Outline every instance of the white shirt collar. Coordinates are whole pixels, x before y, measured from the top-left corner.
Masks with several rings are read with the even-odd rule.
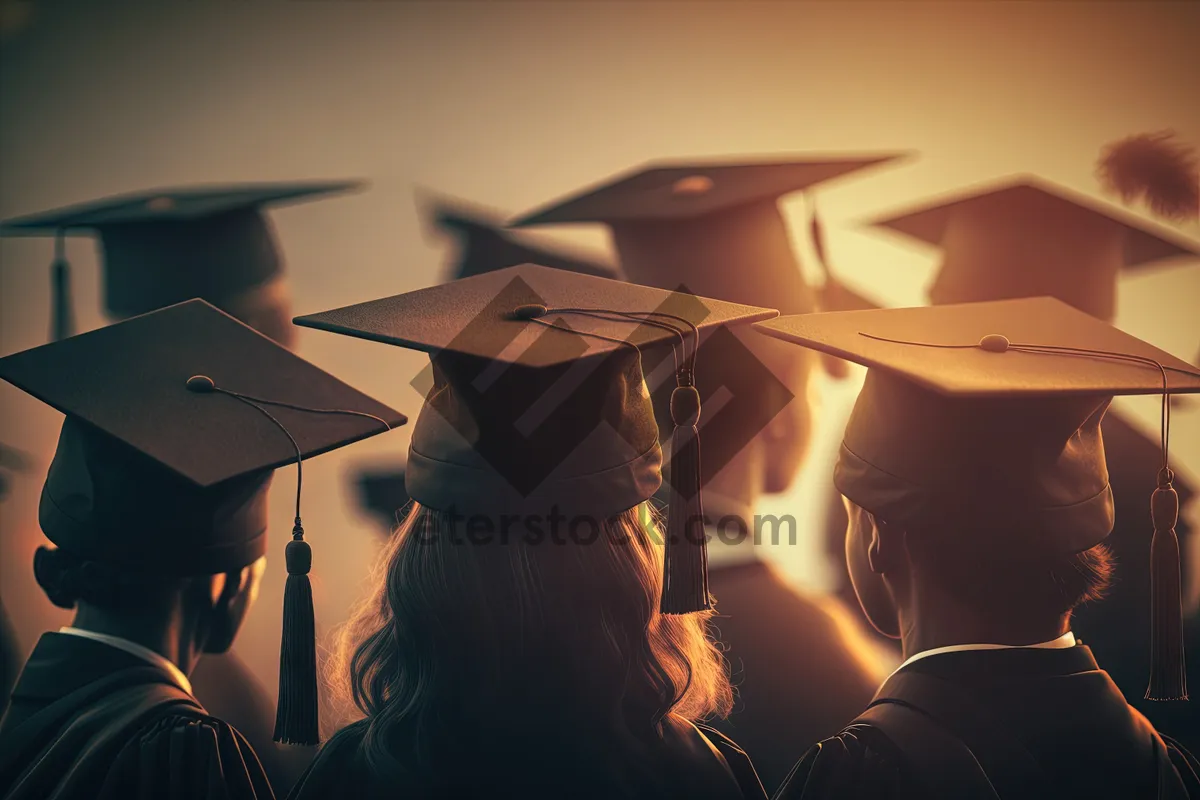
[[[174,663],[159,653],[124,638],[72,627],[62,627],[59,633],[88,639],[99,642],[124,651],[140,658],[160,668],[168,673],[181,688],[189,694],[193,694],[192,687],[186,674]]]
[[[1050,641],[1028,645],[1019,646],[995,644],[967,644],[944,646],[919,652],[906,659],[889,677],[915,662],[928,657],[953,652],[1013,649],[1066,649],[1076,646],[1077,642],[1073,632],[1068,631],[1061,636]]]

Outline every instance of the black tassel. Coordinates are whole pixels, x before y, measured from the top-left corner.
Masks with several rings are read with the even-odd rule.
[[[312,559],[310,546],[303,540],[304,530],[298,516],[293,531],[293,541],[288,544],[286,551],[288,577],[285,589],[280,664],[280,676],[274,741],[288,744],[311,746],[320,743],[313,600],[309,576]]]
[[[671,481],[665,554],[664,582],[660,612],[667,614],[686,614],[711,608],[707,571],[707,548],[700,481],[700,446],[697,426],[700,412],[700,397],[696,389],[690,385],[676,387],[671,396],[671,414],[675,425],[671,442],[670,477]]]
[[[55,244],[55,259],[51,267],[52,277],[52,318],[51,341],[58,341],[72,336],[75,332],[70,285],[70,268],[65,256],[65,243],[61,231],[57,236]]]
[[[1173,474],[1165,468],[1159,472],[1158,487],[1152,495],[1151,511],[1154,528],[1152,543],[1152,636],[1151,673],[1145,699],[1159,701],[1188,699],[1186,679],[1182,613],[1180,551],[1175,528],[1178,517],[1179,502],[1177,493],[1172,484]]]

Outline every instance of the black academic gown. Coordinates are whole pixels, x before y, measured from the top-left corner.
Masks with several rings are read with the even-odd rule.
[[[1090,649],[1081,645],[1066,649],[1015,649],[955,652],[929,656],[905,666],[885,682],[867,716],[882,711],[889,715],[882,720],[855,724],[810,749],[791,774],[776,800],[825,800],[829,798],[1000,798],[1004,800],[1182,800],[1200,798],[1200,766],[1185,750],[1159,736],[1144,716],[1128,705],[1107,674],[1098,668]],[[977,792],[966,789],[981,767],[989,780]]]
[[[383,778],[366,767],[360,746],[366,729],[362,721],[342,729],[323,748],[310,769],[293,790],[288,800],[319,800],[348,797],[376,800],[401,797],[411,800],[520,797],[526,800],[576,798],[615,800],[687,797],[691,800],[766,800],[767,796],[747,755],[735,744],[717,732],[671,716],[664,724],[663,740],[651,762],[656,774],[628,781],[619,788],[598,785],[599,779],[589,778],[569,765],[580,762],[559,756],[564,749],[562,735],[549,730],[544,741],[535,746],[521,746],[518,757],[499,755],[505,744],[497,740],[495,752],[454,754],[455,768],[438,777],[440,788],[416,787],[399,774]],[[498,777],[500,770],[517,777],[511,782]],[[508,758],[519,759],[518,763],[504,763]]]
[[[253,749],[236,730],[212,716],[162,668],[109,645],[70,635],[51,633],[42,636],[19,677],[9,709],[0,724],[0,796],[7,800],[255,800],[274,797]]]
[[[797,755],[818,740],[836,733],[867,706],[878,687],[878,680],[848,648],[845,637],[831,616],[815,603],[792,589],[772,567],[759,561],[710,569],[710,591],[716,599],[718,616],[712,623],[714,635],[728,648],[726,654],[737,696],[733,712],[727,719],[708,723],[742,746],[750,756],[767,791],[774,793],[795,763]]]
[[[4,714],[8,704],[11,691],[15,683],[20,666],[18,644],[16,635],[2,601],[0,601],[0,717]]]

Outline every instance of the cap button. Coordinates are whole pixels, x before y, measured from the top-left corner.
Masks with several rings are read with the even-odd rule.
[[[979,347],[984,351],[996,353],[1002,353],[1008,351],[1010,344],[1008,338],[1001,334],[989,334],[982,337],[979,342]]]
[[[672,185],[672,193],[678,196],[692,196],[704,194],[710,191],[714,186],[713,180],[707,176],[698,174],[684,177],[678,180]]]
[[[191,391],[197,393],[210,393],[215,391],[215,382],[209,377],[205,375],[196,375],[189,378],[186,383],[187,388]]]
[[[544,316],[548,313],[548,309],[545,305],[537,304],[526,304],[517,307],[513,313],[514,318],[518,320],[530,320],[539,318]]]

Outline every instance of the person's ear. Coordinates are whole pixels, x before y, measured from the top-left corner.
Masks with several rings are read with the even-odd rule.
[[[901,562],[904,554],[904,531],[886,522],[873,514],[865,512],[871,524],[871,536],[867,551],[868,563],[873,573],[880,574],[894,572]]]

